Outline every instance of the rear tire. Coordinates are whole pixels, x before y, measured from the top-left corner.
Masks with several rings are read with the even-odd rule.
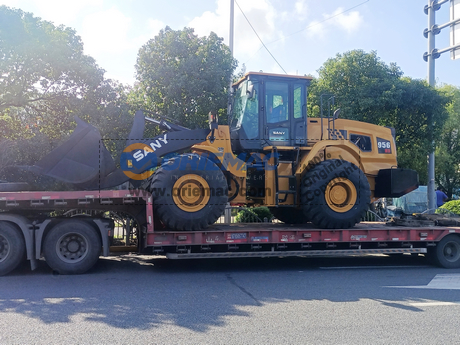
[[[448,235],[439,242],[435,248],[435,255],[436,261],[441,267],[448,268],[460,268],[460,237],[456,235]]]
[[[274,216],[274,217],[283,222],[286,224],[303,224],[308,222],[309,221],[302,209],[298,209],[290,207],[280,207],[276,208],[271,206],[270,211]]]
[[[332,159],[319,163],[306,173],[302,179],[301,196],[303,211],[313,224],[318,227],[327,229],[350,228],[359,222],[369,207],[370,201],[370,187],[367,179],[363,172],[355,165],[349,162],[336,159]]]
[[[7,222],[0,222],[0,276],[8,274],[18,266],[22,260],[25,254],[25,244],[24,239],[21,232],[14,226]]]
[[[102,248],[100,236],[92,226],[86,222],[81,220],[64,220],[53,227],[46,236],[44,241],[43,248],[44,256],[47,263],[53,270],[61,274],[81,274],[86,272],[93,267],[98,260]]]
[[[168,229],[184,231],[195,231],[204,229],[217,221],[224,211],[228,200],[228,185],[224,174],[217,165],[205,157],[201,157],[195,154],[177,156],[161,166],[154,175],[150,183],[149,189],[153,197],[155,214]]]

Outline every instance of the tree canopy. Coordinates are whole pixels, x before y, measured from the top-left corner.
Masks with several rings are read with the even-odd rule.
[[[227,93],[230,79],[238,63],[232,57],[230,50],[216,34],[212,33],[206,37],[198,37],[190,27],[175,31],[166,26],[159,34],[149,41],[139,50],[136,69],[138,83],[130,97],[131,103],[144,108],[179,121],[182,125],[192,128],[203,128],[206,124],[208,111],[217,111],[222,114],[226,112],[228,97]]]
[[[432,141],[439,138],[447,114],[445,110],[446,98],[434,89],[428,86],[424,81],[403,77],[403,73],[397,65],[393,64],[388,65],[381,61],[376,52],[367,53],[361,50],[354,50],[327,60],[319,70],[319,78],[312,83],[309,94],[309,104],[310,114],[318,116],[321,94],[335,94],[335,104],[342,109],[342,117],[396,128],[396,141],[398,149],[398,158],[399,166],[414,169],[419,172],[421,183],[426,183],[427,176],[426,159],[427,154],[433,150]]]
[[[444,85],[438,89],[443,94],[449,99],[446,109],[449,116],[442,129],[440,139],[437,144],[435,161],[436,171],[436,183],[444,188],[450,198],[454,193],[458,195],[460,191],[460,88],[449,85]]]
[[[126,102],[125,87],[104,77],[105,71],[98,66],[93,58],[84,54],[82,40],[72,28],[55,25],[18,9],[13,9],[0,5],[0,139],[14,140],[18,150],[22,152],[22,163],[29,164],[47,153],[64,136],[70,132],[75,126],[73,117],[76,115],[100,128],[103,134],[111,136],[125,129],[128,119],[126,109],[119,107]]]

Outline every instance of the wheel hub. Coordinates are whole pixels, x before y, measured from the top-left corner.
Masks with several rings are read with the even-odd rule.
[[[74,253],[77,252],[80,247],[79,243],[75,241],[72,241],[68,243],[67,248],[70,252]]]
[[[333,187],[332,186],[331,192],[331,196],[330,194],[331,200],[332,202],[337,205],[340,205],[345,203],[347,199],[347,193],[346,189],[342,186],[341,185],[337,185]]]
[[[325,199],[328,206],[333,210],[337,212],[342,213],[346,212],[353,208],[356,202],[357,198],[357,193],[356,188],[353,183],[349,180],[345,178],[337,178],[330,181],[327,186],[325,192]]]
[[[192,174],[187,174],[178,179],[173,186],[173,199],[176,205],[182,210],[188,212],[196,212],[204,208],[209,202],[211,192],[208,184],[206,180],[200,176]]]
[[[1,236],[0,237],[0,262],[4,261],[7,257],[9,253],[9,248],[10,248],[8,240],[5,237]]]
[[[456,262],[460,257],[460,246],[458,243],[454,242],[450,242],[448,243],[447,243],[443,250],[444,254],[445,259],[451,262]]]
[[[88,248],[88,244],[86,238],[78,234],[66,234],[59,239],[56,244],[56,249],[59,257],[64,261],[69,263],[73,263],[78,262],[84,259],[87,254]]]

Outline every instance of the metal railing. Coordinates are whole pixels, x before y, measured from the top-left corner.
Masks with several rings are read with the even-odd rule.
[[[231,212],[231,216],[226,218],[223,214],[216,222],[216,224],[231,224],[243,222],[244,223],[284,223],[273,216],[269,218],[267,217],[261,218],[255,213],[251,207],[241,207],[227,206],[226,210]],[[366,214],[362,217],[361,221],[366,222],[383,222],[387,221],[387,218],[374,212],[370,210],[365,213]]]

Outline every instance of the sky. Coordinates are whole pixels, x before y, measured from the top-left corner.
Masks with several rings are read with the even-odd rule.
[[[234,54],[239,64],[236,73],[245,65],[247,71],[257,71],[319,76],[317,72],[327,59],[354,49],[361,49],[367,52],[375,51],[385,64],[395,63],[400,67],[405,76],[418,79],[427,79],[427,65],[423,58],[428,43],[422,32],[428,25],[428,19],[423,10],[428,1],[420,0],[236,0],[235,11]],[[106,70],[106,77],[131,85],[135,82],[135,66],[138,50],[166,26],[178,30],[188,27],[194,28],[197,35],[204,36],[213,31],[229,44],[230,0],[26,0],[0,0],[0,4],[20,9],[55,24],[74,28],[83,41],[85,53],[93,57],[99,66]],[[436,62],[436,83],[460,86],[460,59],[451,60],[450,53],[444,53]],[[450,46],[450,29],[444,29],[436,38],[436,48],[441,49]],[[448,2],[436,14],[436,24],[442,24],[451,20]],[[263,46],[257,35],[267,47],[269,52]]]

